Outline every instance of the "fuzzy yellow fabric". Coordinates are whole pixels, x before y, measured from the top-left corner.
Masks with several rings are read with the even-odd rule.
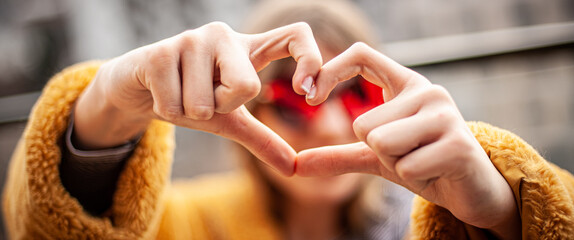
[[[85,212],[77,201],[67,193],[60,181],[58,169],[61,156],[57,142],[66,129],[71,108],[79,95],[94,77],[101,63],[91,62],[70,67],[54,77],[48,84],[33,110],[28,124],[11,161],[3,202],[6,224],[10,239],[280,239],[280,229],[266,210],[266,201],[258,190],[256,182],[246,173],[238,173],[199,178],[183,183],[171,184],[169,180],[174,145],[173,126],[161,121],[152,122],[120,176],[112,207],[103,217],[94,217]],[[512,187],[522,215],[524,239],[565,239],[574,236],[573,204],[574,182],[572,175],[547,162],[531,147],[509,132],[481,123],[468,123],[471,129],[493,162]],[[448,211],[417,197],[413,208],[411,237],[421,239],[459,239],[480,235],[480,231],[457,220]]]
[[[173,126],[159,121],[152,123],[120,177],[117,192],[114,197],[114,204],[107,218],[97,218],[85,213],[79,203],[67,193],[60,181],[58,166],[62,157],[57,142],[67,127],[71,108],[79,95],[94,77],[100,66],[100,62],[90,62],[71,67],[54,76],[44,90],[42,95],[32,110],[29,122],[20,141],[10,164],[7,182],[4,194],[3,205],[8,233],[11,239],[122,239],[153,238],[161,216],[161,201],[169,175],[174,144],[173,135]]]
[[[495,166],[502,174],[512,189],[522,218],[522,233],[523,239],[574,239],[574,177],[570,173],[543,159],[536,150],[519,137],[508,131],[494,127],[486,123],[470,122],[469,127]],[[447,210],[431,203],[418,196],[414,202],[414,207],[412,213],[412,234],[414,239],[464,239],[470,236],[476,239],[485,238],[475,229],[459,221]]]

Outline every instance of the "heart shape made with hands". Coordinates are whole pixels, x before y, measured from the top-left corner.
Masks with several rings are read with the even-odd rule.
[[[218,116],[230,117],[242,115],[242,118],[228,119],[236,133],[230,138],[243,145],[261,160],[285,175],[314,176],[330,176],[353,172],[377,175],[402,186],[430,201],[449,210],[455,217],[471,225],[485,228],[492,225],[493,216],[518,216],[512,191],[506,181],[492,163],[468,126],[445,88],[432,84],[424,77],[392,60],[364,44],[355,44],[322,66],[307,97],[307,102],[312,105],[324,102],[338,83],[360,75],[366,80],[382,88],[384,103],[361,115],[353,122],[353,131],[361,142],[308,149],[297,153],[276,133],[252,116],[243,106],[236,110],[237,114],[223,114]],[[499,217],[498,222],[507,222],[508,217]]]
[[[233,119],[243,121],[238,124],[232,124],[230,131],[238,133],[227,137],[239,143],[245,147],[258,158],[283,174],[289,176],[293,174],[304,176],[322,176],[335,175],[352,172],[360,172],[381,175],[381,171],[385,171],[375,153],[365,143],[367,132],[354,126],[355,133],[362,142],[333,146],[326,146],[305,150],[298,153],[283,139],[267,126],[256,119],[243,106],[236,110],[241,117]],[[397,63],[380,53],[363,44],[356,44],[324,65],[315,80],[314,88],[317,94],[312,98],[307,98],[307,102],[313,106],[326,100],[329,94],[338,83],[359,75],[368,81],[384,89],[385,103],[392,99],[404,90],[417,84],[427,84],[426,79],[417,77],[419,75]],[[356,121],[364,121],[369,118],[362,117],[375,109],[388,104],[383,104],[362,115]],[[366,125],[378,124],[374,122]],[[231,115],[223,117],[234,117]]]
[[[114,67],[107,73],[118,79],[136,79],[132,81],[124,81],[125,86],[114,89],[136,89],[126,100],[121,92],[110,96],[118,96],[117,105],[127,108],[136,108],[153,104],[153,117],[181,126],[216,134],[241,144],[258,158],[283,174],[289,176],[295,174],[310,176],[317,175],[333,175],[351,171],[374,172],[370,167],[380,165],[375,154],[366,154],[366,145],[352,145],[347,153],[339,148],[323,148],[311,149],[299,154],[275,132],[252,116],[243,104],[258,94],[261,83],[256,74],[272,61],[291,56],[297,63],[293,77],[293,90],[299,94],[307,93],[307,102],[312,105],[323,103],[338,83],[359,75],[385,90],[385,102],[389,101],[418,78],[413,78],[413,72],[395,62],[363,43],[357,43],[323,65],[322,56],[309,26],[303,23],[296,23],[258,34],[250,35],[237,34],[221,23],[213,23],[136,50],[117,59],[120,66],[125,62],[125,68],[130,69],[134,66],[141,66],[133,71],[113,71]],[[365,157],[369,164],[357,162],[340,158],[356,151]],[[359,140],[365,142],[367,132],[356,128],[354,123],[353,128]],[[312,86],[307,85],[309,77],[315,80]],[[131,99],[145,99],[140,102]]]
[[[325,146],[307,149],[297,153],[291,145],[272,129],[256,118],[247,110],[244,105],[229,114],[216,114],[212,120],[216,120],[231,123],[226,125],[225,133],[219,132],[215,134],[221,135],[240,144],[252,153],[257,158],[282,174],[288,176],[295,174],[303,176],[315,176],[336,175],[349,172],[364,172],[366,170],[352,167],[358,164],[358,167],[365,167],[367,163],[372,163],[375,167],[379,164],[376,160],[376,156],[365,143],[361,142],[353,143],[345,145],[329,146]],[[366,173],[377,174],[379,171]],[[357,158],[358,155],[363,158]]]

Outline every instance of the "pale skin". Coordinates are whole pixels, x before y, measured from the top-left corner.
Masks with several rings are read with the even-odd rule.
[[[384,88],[385,103],[360,116],[354,121],[353,126],[356,135],[362,142],[311,149],[299,152],[297,174],[303,176],[321,176],[354,172],[370,173],[381,176],[405,187],[428,200],[448,209],[455,217],[469,224],[489,230],[501,239],[520,239],[520,219],[511,189],[492,163],[470,131],[452,99],[444,88],[430,83],[427,79],[413,71],[400,65],[378,52],[361,43],[354,45],[343,53],[324,65],[318,77],[317,97],[307,101],[313,104],[320,103],[337,83],[359,74],[369,81]]]
[[[305,77],[316,76],[322,64],[321,56],[308,24],[295,24],[260,34],[250,35],[240,34],[231,30],[226,24],[216,22],[134,50],[111,60],[103,65],[92,83],[79,99],[75,111],[75,134],[80,145],[86,148],[101,148],[117,145],[125,142],[144,130],[152,119],[161,119],[181,126],[213,133],[234,140],[247,148],[263,161],[273,166],[283,174],[289,176],[293,174],[293,163],[296,153],[283,139],[253,117],[242,105],[256,96],[260,89],[260,82],[256,72],[273,60],[291,56],[299,62],[293,80],[296,91],[302,92],[301,83]]]
[[[251,35],[236,33],[223,23],[212,23],[132,51],[109,61],[102,66],[94,80],[77,101],[75,112],[75,137],[83,148],[104,148],[124,143],[144,130],[152,119],[160,119],[181,126],[217,134],[242,144],[261,160],[285,176],[331,176],[353,172],[374,174],[390,180],[449,210],[462,221],[491,231],[503,240],[520,238],[520,219],[512,191],[504,179],[492,164],[468,128],[447,91],[431,83],[422,76],[400,65],[364,44],[356,44],[324,65],[319,49],[308,26],[302,22],[260,34]],[[249,113],[243,105],[257,95],[262,86],[256,72],[266,66],[271,60],[292,56],[298,63],[293,79],[294,92],[307,95],[309,104],[320,104],[338,83],[359,74],[369,81],[384,88],[386,103],[362,115],[351,124],[355,137],[361,142],[309,149],[298,153],[278,134],[266,125],[272,123],[262,118],[263,124]],[[303,85],[304,79],[310,77],[316,80],[310,94]],[[302,230],[288,220],[287,231]],[[348,196],[334,194],[334,203]],[[308,218],[295,213],[292,220]],[[295,158],[298,162],[294,170]]]
[[[341,214],[340,207],[360,190],[362,180],[365,180],[366,174],[352,173],[334,176],[307,177],[295,176],[285,176],[267,167],[260,168],[269,181],[282,191],[284,196],[288,198],[281,207],[285,222],[285,239],[335,239],[343,233],[340,224]],[[329,101],[324,102],[314,117],[301,125],[295,126],[287,122],[273,109],[267,105],[260,105],[253,114],[260,121],[269,127],[280,136],[297,151],[329,145],[349,143],[359,141],[352,130],[352,121],[349,117],[340,99],[335,98]],[[323,41],[316,39],[324,62],[328,61],[340,53],[333,50]],[[295,68],[291,64],[281,65],[281,68],[290,70]]]

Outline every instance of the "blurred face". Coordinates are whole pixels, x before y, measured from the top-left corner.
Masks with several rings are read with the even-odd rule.
[[[297,95],[292,89],[291,76],[285,79],[274,79],[264,89],[270,103],[260,106],[255,114],[258,119],[272,129],[290,144],[296,151],[323,146],[349,143],[357,141],[352,128],[352,123],[355,118],[371,107],[365,97],[358,80],[351,80],[337,86],[326,102],[316,107],[312,107],[306,104],[305,97]],[[330,177],[305,178],[296,176],[292,177],[284,177],[267,167],[263,167],[264,175],[289,198],[302,204],[339,204],[352,197],[358,188],[363,175],[357,174],[348,174]],[[320,48],[325,62],[336,56],[335,52],[325,48]],[[285,68],[292,73],[295,65],[290,63]],[[373,91],[380,92],[380,88]]]

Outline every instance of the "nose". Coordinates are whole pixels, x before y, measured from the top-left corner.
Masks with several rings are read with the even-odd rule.
[[[312,121],[310,131],[313,138],[321,142],[325,145],[330,145],[348,143],[354,141],[355,137],[352,128],[352,121],[346,111],[342,103],[339,99],[333,99],[322,104]]]

